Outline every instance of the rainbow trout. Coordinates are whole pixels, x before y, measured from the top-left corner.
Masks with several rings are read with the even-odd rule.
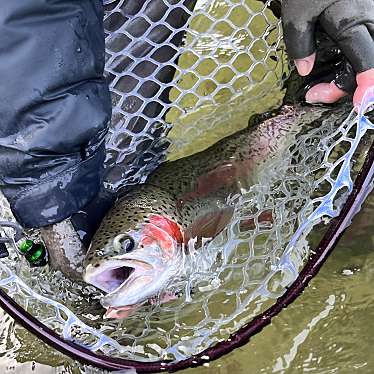
[[[207,150],[184,159],[163,164],[147,181],[145,185],[136,187],[127,195],[119,199],[104,219],[93,239],[84,262],[84,280],[105,292],[101,302],[108,318],[123,318],[130,314],[140,305],[150,300],[164,290],[169,281],[181,271],[182,258],[189,239],[213,238],[223,230],[232,217],[234,207],[227,204],[228,196],[249,187],[256,168],[261,166],[263,161],[276,156],[291,143],[303,125],[317,126],[326,118],[341,121],[345,119],[349,109],[343,105],[331,109],[324,107],[309,107],[297,105],[282,107],[278,113],[269,118],[258,116],[255,124],[251,123],[248,128],[222,140]]]

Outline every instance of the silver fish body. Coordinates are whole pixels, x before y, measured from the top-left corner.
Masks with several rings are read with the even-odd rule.
[[[262,164],[262,160],[277,156],[281,150],[290,145],[302,125],[317,126],[325,117],[343,121],[349,109],[344,105],[330,109],[323,107],[305,107],[297,106],[283,106],[280,112],[240,132],[222,140],[207,150],[187,158],[163,164],[148,180],[146,185],[136,187],[131,193],[121,198],[108,214],[93,239],[85,260],[84,280],[100,289],[106,293],[102,300],[102,305],[108,309],[107,317],[120,318],[126,316],[140,304],[161,293],[172,277],[179,273],[185,245],[189,239],[199,237],[213,237],[219,233],[231,219],[232,207],[226,205],[226,199],[230,194],[239,192],[243,186],[249,183],[254,169]]]

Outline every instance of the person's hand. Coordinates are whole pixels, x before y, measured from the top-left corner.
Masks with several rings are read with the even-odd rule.
[[[92,238],[99,227],[103,218],[112,207],[116,199],[118,193],[111,192],[103,187],[101,189],[94,199],[79,211],[70,217],[70,221],[78,234],[83,245],[87,249],[91,242]]]
[[[344,66],[332,82],[320,83],[311,88],[307,93],[305,98],[308,103],[332,103],[349,94],[354,94],[353,101],[355,106],[359,105],[367,88],[374,85],[374,0],[283,0],[282,5],[282,19],[284,31],[284,38],[288,54],[295,62],[296,67],[300,75],[307,76],[312,71],[316,58],[317,46],[315,32],[321,27],[343,52],[346,58]]]
[[[82,279],[83,265],[83,261],[92,238],[99,226],[104,216],[113,205],[116,198],[114,194],[102,188],[95,198],[78,212],[61,222],[40,228],[41,237],[48,250],[48,260],[50,268],[61,271],[66,276],[70,279],[77,280]]]

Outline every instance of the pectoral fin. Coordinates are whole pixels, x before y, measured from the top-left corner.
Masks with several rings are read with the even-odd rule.
[[[214,211],[198,216],[192,223],[185,231],[186,244],[191,238],[197,238],[199,241],[203,238],[213,238],[216,236],[227,226],[231,219],[234,211],[234,207],[225,207],[227,208],[218,209]]]

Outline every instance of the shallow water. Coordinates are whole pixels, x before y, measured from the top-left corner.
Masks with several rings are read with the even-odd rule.
[[[205,149],[222,138],[246,127],[249,117],[255,113],[260,113],[280,105],[283,96],[280,90],[281,77],[288,72],[288,66],[284,63],[285,57],[283,42],[278,43],[281,33],[278,21],[269,10],[264,11],[265,18],[261,13],[264,4],[256,0],[225,1],[219,0],[206,1],[198,0],[195,9],[197,16],[192,18],[186,40],[186,50],[179,59],[178,65],[183,73],[177,83],[176,87],[171,90],[170,99],[179,103],[167,113],[166,121],[173,124],[169,136],[173,142],[168,156],[170,160],[181,158]],[[209,15],[209,21],[203,14]],[[183,91],[183,100],[179,96]],[[197,59],[199,63],[195,66]]]
[[[253,338],[250,343],[220,360],[210,363],[209,367],[186,370],[186,373],[298,373],[303,372],[326,373],[372,373],[374,369],[374,357],[371,353],[374,342],[374,294],[372,287],[374,280],[374,223],[372,218],[374,214],[374,194],[368,200],[319,274],[300,298],[284,311],[261,333]],[[11,319],[0,312],[1,323],[0,328],[0,372],[5,373],[91,373],[92,369],[83,367],[48,347],[21,328],[16,326]]]

